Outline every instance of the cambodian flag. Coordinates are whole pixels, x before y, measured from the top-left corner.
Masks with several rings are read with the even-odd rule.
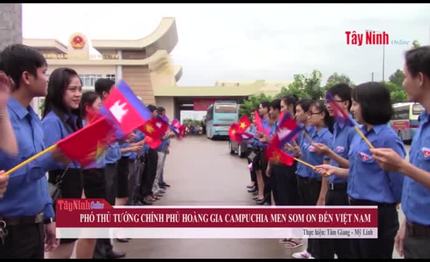
[[[284,113],[283,113],[280,119],[276,132],[275,136],[279,139],[279,148],[283,148],[285,144],[290,142],[291,141],[297,136],[299,132],[303,130],[303,127],[302,127],[296,123],[296,122],[293,118],[290,113],[286,112]]]
[[[326,100],[334,111],[334,116],[337,122],[343,123],[350,126],[354,126],[355,124],[354,120],[353,120],[349,114],[349,113],[344,110],[338,105],[334,99],[333,95],[331,93],[327,92],[326,96]]]
[[[179,138],[183,137],[184,133],[180,131],[185,128],[184,127],[184,126],[180,124],[180,123],[177,119],[173,119],[169,127],[170,127],[170,128],[175,134],[178,138]]]
[[[139,100],[125,81],[121,80],[116,87],[112,89],[108,97],[103,102],[104,108],[102,112],[115,122],[116,126],[122,135],[124,136],[130,133],[137,128],[143,125],[147,121],[151,119],[152,115],[148,108]]]

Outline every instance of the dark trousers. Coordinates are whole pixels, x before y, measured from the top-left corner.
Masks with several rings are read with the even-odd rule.
[[[118,163],[117,188],[117,193],[116,197],[120,198],[124,198],[128,197],[128,180],[130,171],[129,168],[129,157],[125,157],[123,156],[118,160],[117,165]]]
[[[272,183],[272,178],[267,176],[266,174],[266,170],[268,165],[268,160],[265,153],[265,151],[264,149],[261,153],[261,165],[262,173],[264,184],[264,197],[266,201],[265,202],[270,205],[271,203]]]
[[[37,224],[25,224],[13,226],[7,226],[8,234],[5,239],[5,243],[3,245],[0,241],[0,258],[3,259],[9,258],[13,258],[44,259],[44,240],[45,236],[43,223],[39,223]]]
[[[411,259],[426,258],[430,258],[430,226],[427,230],[426,229],[427,233],[421,232],[411,232],[413,231],[407,228],[406,231],[406,235],[404,241],[404,255],[406,259],[413,258]]]
[[[271,169],[272,185],[273,194],[274,200],[276,205],[299,205],[299,199],[297,184],[297,178],[295,173],[296,169],[295,163],[293,166],[279,165],[272,165]]]
[[[112,164],[106,164],[105,169],[105,181],[106,199],[111,205],[115,205],[115,199],[117,195],[118,181],[118,163]],[[94,258],[102,258],[106,257],[106,254],[112,251],[113,247],[109,239],[97,239],[94,254]]]
[[[97,239],[95,248],[94,253],[94,258],[106,258],[109,253],[112,252],[113,248],[113,246],[110,239]]]
[[[141,174],[143,166],[143,162],[142,164],[139,158],[137,159],[130,159],[129,162],[129,169],[130,171],[128,181],[128,193],[129,191],[128,205],[134,205],[139,198],[141,181]]]
[[[255,184],[253,185],[257,186],[257,182],[256,177],[255,169],[253,166],[250,170],[250,180]],[[250,165],[252,163],[252,159],[249,158],[250,154],[251,154],[252,150],[251,148],[248,148],[246,153],[248,165]],[[253,154],[255,154],[254,152]]]
[[[338,258],[343,259],[352,258],[351,243],[350,239],[319,239],[320,247],[320,259],[334,259],[334,255],[336,254]],[[341,184],[335,184],[333,188],[329,188],[326,195],[326,206],[349,206],[347,191],[347,186],[346,182]]]
[[[93,168],[89,169],[82,169],[85,198],[105,198],[106,196],[106,192],[105,188],[106,184],[105,179],[105,169],[103,168]]]
[[[105,183],[106,196],[106,200],[112,205],[114,205],[116,196],[117,196],[118,175],[118,167],[117,163],[113,163],[115,164],[106,164],[105,169],[105,179],[106,185]]]
[[[378,206],[378,239],[351,239],[353,255],[356,258],[378,258],[387,259],[392,258],[392,256],[394,245],[394,239],[399,227],[398,215],[395,204],[386,204],[363,200],[358,200],[350,199],[350,205],[374,205]]]
[[[299,197],[301,205],[306,205],[315,206],[317,202],[320,193],[321,185],[321,181],[313,178],[304,178],[297,175],[297,181]],[[318,258],[320,257],[320,239],[308,239],[307,251],[312,254],[313,257]]]
[[[149,195],[153,194],[152,189],[153,185],[156,175],[158,159],[158,152],[152,149],[149,149],[145,157],[145,167],[143,171],[142,178],[142,194],[141,192],[142,197],[145,197]]]

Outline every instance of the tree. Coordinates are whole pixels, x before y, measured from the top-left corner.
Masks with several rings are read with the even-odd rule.
[[[258,107],[261,102],[266,101],[271,101],[272,99],[271,97],[266,95],[262,93],[258,95],[253,95],[248,97],[243,103],[240,108],[240,116],[244,115],[248,115],[248,116]]]
[[[335,71],[327,80],[327,82],[324,89],[327,91],[328,89],[337,84],[342,83],[348,84],[350,86],[354,85],[353,84],[349,77],[343,74],[339,74],[336,72]]]
[[[401,87],[403,83],[404,77],[405,77],[403,71],[399,69],[398,69],[389,77],[389,81]]]
[[[305,87],[305,91],[312,99],[317,100],[321,99],[322,98],[324,94],[324,90],[322,86],[321,85],[321,80],[322,76],[321,72],[317,70],[313,70],[310,77],[304,79]]]
[[[392,103],[404,102],[407,100],[407,96],[405,91],[404,90],[401,85],[398,85],[390,81],[384,83],[387,88],[390,92],[391,100]]]
[[[288,95],[293,94],[300,98],[306,98],[319,99],[323,96],[324,92],[323,88],[321,86],[321,80],[322,76],[321,72],[317,70],[313,70],[309,78],[302,74],[297,74],[293,76],[294,78],[293,82],[288,85],[288,88],[283,87],[280,93],[275,97],[279,98]]]

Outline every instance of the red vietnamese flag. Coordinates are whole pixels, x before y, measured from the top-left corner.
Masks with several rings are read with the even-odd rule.
[[[276,163],[281,163],[286,165],[289,166],[293,165],[295,159],[288,154],[279,149],[276,145],[276,143],[279,143],[279,141],[271,144],[267,147],[266,153],[267,159]]]
[[[238,131],[239,127],[238,123],[234,123],[230,126],[229,131],[229,136],[231,141],[235,141],[239,143],[242,141],[242,137],[241,135]]]
[[[185,125],[181,125],[179,128],[179,138],[185,137],[185,132],[186,130]]]
[[[157,127],[160,132],[161,137],[163,137],[169,129],[169,124],[163,119],[159,117],[157,117],[150,120],[153,121],[155,126]]]
[[[263,122],[257,110],[256,112],[255,110],[254,115],[254,120],[257,131],[266,135],[267,136],[271,135],[270,134],[270,128],[264,126],[263,123]]]
[[[238,128],[237,131],[241,134],[243,134],[247,128],[251,125],[251,123],[248,117],[246,116],[248,115],[245,115],[241,117],[238,124]]]
[[[168,129],[168,125],[161,119],[157,118],[153,118],[145,123],[145,124],[139,127],[140,130],[146,135],[159,140],[163,137]]]
[[[161,135],[160,130],[156,127],[154,122],[152,120],[148,121],[144,124],[138,128],[141,131],[147,136],[154,137],[152,138],[157,138],[161,137]]]
[[[147,145],[152,149],[154,149],[158,148],[161,144],[161,140],[154,138],[153,138],[149,136],[145,136],[144,140]]]
[[[70,160],[79,162],[83,167],[95,161],[100,155],[114,139],[114,127],[112,123],[104,117],[97,119],[92,123],[57,142],[57,148]]]

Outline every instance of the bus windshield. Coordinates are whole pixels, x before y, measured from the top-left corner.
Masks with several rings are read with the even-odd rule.
[[[414,104],[412,109],[412,113],[413,115],[417,115],[421,114],[424,110],[424,107],[420,104]]]
[[[215,104],[214,109],[215,107],[215,113],[236,113],[237,111],[237,104]]]

